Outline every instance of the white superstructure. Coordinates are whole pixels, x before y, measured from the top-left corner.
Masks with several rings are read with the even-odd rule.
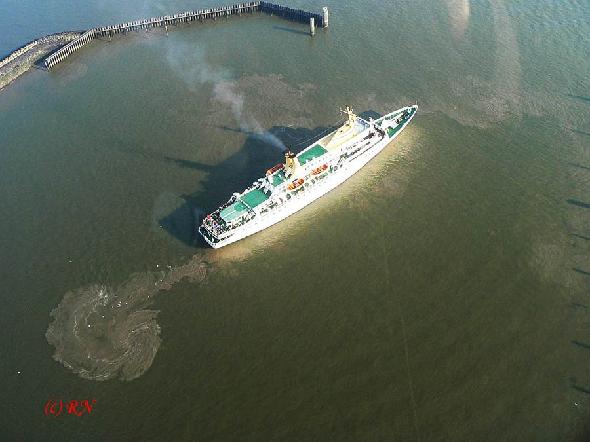
[[[248,188],[240,193],[234,193],[228,202],[204,218],[198,230],[208,244],[217,249],[237,241],[267,228],[291,215],[336,187],[353,175],[400,133],[415,115],[418,107],[414,105],[397,110],[376,120],[367,121],[357,116],[347,107],[344,112],[349,118],[343,126],[313,143],[297,155],[287,152],[284,164],[279,164],[268,170],[266,176],[256,181]]]

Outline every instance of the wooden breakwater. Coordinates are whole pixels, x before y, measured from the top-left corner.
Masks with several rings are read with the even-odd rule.
[[[324,27],[328,27],[328,9],[324,6],[322,14],[313,13],[298,9],[293,9],[288,7],[262,1],[259,1],[259,11],[265,13],[282,17],[291,20],[306,23],[310,23],[310,19],[314,19],[315,26]]]
[[[49,69],[66,58],[70,55],[96,38],[105,37],[112,37],[117,34],[124,34],[128,32],[158,27],[162,27],[167,30],[167,26],[196,21],[201,21],[256,12],[261,12],[282,17],[294,21],[310,23],[310,32],[315,34],[315,26],[328,27],[328,9],[324,7],[322,14],[318,14],[261,1],[250,2],[215,8],[191,11],[129,22],[109,26],[93,28],[84,32],[76,39],[65,45],[44,59],[44,66]]]
[[[82,33],[80,32],[63,32],[61,33],[51,34],[32,41],[18,48],[12,52],[7,56],[0,60],[0,69],[37,46],[42,45],[48,43],[56,43],[60,40],[72,40]]]

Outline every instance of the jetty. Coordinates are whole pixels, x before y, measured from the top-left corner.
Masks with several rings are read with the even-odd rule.
[[[157,17],[90,29],[84,32],[79,36],[45,58],[43,64],[46,69],[50,69],[76,51],[95,39],[103,37],[111,38],[116,35],[152,28],[163,28],[167,31],[169,26],[197,21],[202,22],[206,20],[215,20],[219,18],[234,16],[241,16],[242,14],[263,13],[270,15],[275,15],[293,21],[310,24],[310,34],[314,36],[316,27],[328,28],[328,8],[324,7],[321,14],[301,10],[262,1],[249,2],[214,8],[190,11]]]
[[[66,44],[78,38],[83,32],[70,31],[72,32],[63,32],[49,35],[33,40],[18,48],[4,58],[0,60],[0,91],[34,66],[38,66],[40,61],[42,62],[47,55],[62,47]]]

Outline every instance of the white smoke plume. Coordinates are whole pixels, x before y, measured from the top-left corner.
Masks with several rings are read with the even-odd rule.
[[[216,82],[213,89],[214,96],[216,100],[230,107],[235,120],[239,125],[242,131],[250,133],[261,140],[284,151],[286,150],[284,143],[277,137],[271,133],[263,129],[257,120],[250,115],[244,115],[244,97],[236,91],[236,84],[228,81]]]
[[[177,76],[182,79],[189,89],[195,91],[203,86],[212,84],[213,96],[214,100],[228,107],[241,131],[248,133],[273,146],[285,152],[286,148],[283,142],[274,135],[264,129],[254,116],[245,112],[245,98],[237,89],[236,83],[232,80],[232,76],[229,70],[212,66],[208,63],[205,50],[198,46],[192,45],[185,41],[177,40],[168,43],[166,56],[169,65]]]

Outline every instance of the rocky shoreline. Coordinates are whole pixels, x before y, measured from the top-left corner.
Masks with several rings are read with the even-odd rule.
[[[81,35],[82,31],[72,31],[53,34],[34,40],[19,48],[14,51],[0,61],[0,90],[1,90],[38,63],[41,60],[58,49]]]

